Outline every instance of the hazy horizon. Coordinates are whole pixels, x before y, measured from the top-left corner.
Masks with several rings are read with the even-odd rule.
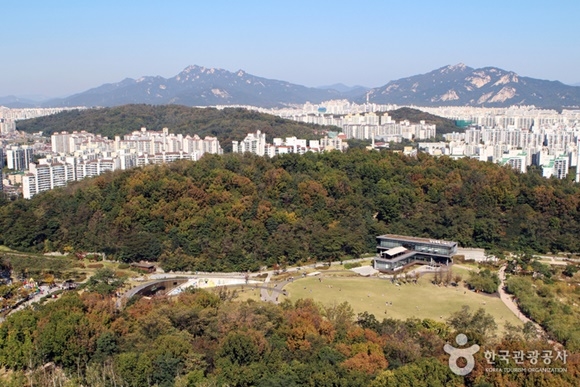
[[[574,18],[580,12],[580,3],[557,1],[553,3],[513,1],[508,3],[492,0],[484,4],[450,1],[442,4],[421,0],[403,4],[378,1],[364,1],[354,4],[345,1],[317,2],[296,1],[288,4],[262,4],[258,1],[230,4],[225,1],[198,4],[185,1],[176,1],[160,4],[154,1],[142,1],[134,5],[109,1],[82,3],[62,0],[54,2],[33,1],[7,4],[3,8],[5,58],[0,69],[0,95],[60,97],[82,92],[101,85],[144,76],[173,77],[189,65],[220,68],[234,72],[240,69],[260,77],[282,80],[311,87],[341,83],[350,86],[378,87],[397,79],[425,73],[444,66],[462,63],[475,68],[492,66],[515,72],[521,76],[558,81],[571,85],[580,82],[580,55]]]

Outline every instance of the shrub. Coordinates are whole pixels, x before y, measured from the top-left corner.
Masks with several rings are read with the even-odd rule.
[[[563,273],[565,276],[570,277],[574,276],[574,275],[579,269],[579,267],[577,266],[568,264],[564,270]]]
[[[492,273],[489,269],[485,269],[477,273],[471,272],[470,276],[466,282],[470,288],[475,290],[480,291],[491,294],[496,292],[500,283],[499,277],[496,273]]]

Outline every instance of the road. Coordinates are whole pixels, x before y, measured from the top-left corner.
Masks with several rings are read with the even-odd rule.
[[[42,285],[39,286],[40,292],[34,295],[27,300],[22,302],[16,307],[7,312],[6,316],[10,315],[10,314],[23,309],[33,304],[34,303],[38,302],[44,297],[60,290],[62,290],[62,288],[58,286],[49,287],[49,286]],[[0,318],[0,322],[4,322],[4,318]]]

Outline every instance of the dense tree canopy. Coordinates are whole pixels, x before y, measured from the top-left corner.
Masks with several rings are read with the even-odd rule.
[[[566,362],[567,373],[543,373],[541,379],[535,380],[538,375],[522,373],[489,373],[484,351],[505,349],[542,350],[547,344],[533,339],[525,341],[516,333],[501,341],[478,341],[483,347],[476,357],[476,368],[467,378],[458,377],[451,372],[442,347],[457,335],[443,322],[414,319],[404,321],[389,319],[378,321],[374,315],[364,314],[355,319],[348,304],[329,306],[319,305],[310,300],[286,301],[279,305],[252,301],[244,302],[222,300],[217,294],[203,291],[187,291],[174,298],[139,299],[123,310],[114,307],[114,300],[94,293],[68,294],[53,302],[10,315],[0,326],[0,365],[8,370],[0,375],[2,386],[52,386],[56,385],[115,386],[288,386],[476,386],[491,382],[499,386],[521,385],[523,379],[535,386],[574,386],[580,358],[571,354]],[[464,309],[458,311],[451,322],[455,328],[465,329],[462,323],[469,320],[478,326],[473,332],[494,323],[484,311],[473,313]],[[554,361],[551,367],[562,367],[562,361]]]
[[[402,120],[408,120],[413,123],[417,123],[423,121],[428,124],[435,124],[437,129],[437,134],[440,135],[462,130],[455,123],[453,120],[441,117],[421,111],[421,110],[405,107],[394,110],[388,112],[394,121],[398,122]]]
[[[194,108],[178,105],[125,105],[119,107],[66,111],[58,114],[20,121],[17,125],[17,129],[30,133],[42,131],[44,135],[50,135],[55,132],[67,131],[71,132],[84,130],[91,133],[102,135],[112,139],[116,135],[125,135],[144,127],[150,130],[160,131],[164,127],[169,128],[170,133],[189,135],[197,134],[201,137],[210,136],[217,137],[225,151],[231,151],[231,140],[243,140],[247,133],[253,133],[259,130],[266,134],[270,142],[274,136],[283,138],[293,136],[309,139],[319,139],[322,133],[330,128],[287,120],[279,117],[238,108],[217,109],[213,108]]]
[[[178,162],[162,166],[153,166],[102,175],[37,195],[32,200],[19,200],[0,206],[0,243],[16,249],[41,251],[49,247],[105,252],[127,262],[142,259],[159,260],[166,269],[221,270],[253,270],[264,264],[283,262],[290,264],[312,260],[326,260],[357,256],[374,250],[375,236],[386,232],[458,241],[461,245],[514,250],[528,248],[539,252],[556,251],[579,252],[580,215],[578,211],[580,192],[578,185],[565,180],[545,179],[533,174],[519,174],[510,169],[469,159],[453,160],[446,157],[436,158],[421,154],[414,158],[392,153],[354,150],[346,153],[334,152],[321,154],[287,155],[271,159],[248,155],[229,154],[223,156],[207,155],[197,162]]]

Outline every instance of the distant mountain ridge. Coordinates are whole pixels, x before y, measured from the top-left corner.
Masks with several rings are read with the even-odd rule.
[[[32,108],[38,105],[38,102],[29,99],[17,97],[12,95],[8,96],[0,97],[0,105],[9,108]]]
[[[580,107],[580,87],[569,86],[557,81],[549,81],[520,76],[514,72],[492,67],[475,69],[460,63],[456,65],[446,66],[425,74],[417,75],[389,82],[384,86],[372,89],[369,93],[369,101],[377,103],[389,103],[403,105],[434,106],[468,106],[505,107],[513,105],[533,105],[546,108],[557,108],[569,106]],[[357,102],[364,102],[363,98],[359,97]]]
[[[427,73],[392,81],[383,86],[370,89],[360,86],[351,87],[339,84],[315,88],[255,76],[240,70],[234,73],[223,69],[207,68],[195,65],[187,67],[174,77],[146,76],[136,79],[127,78],[119,82],[107,84],[64,98],[48,100],[42,103],[11,97],[0,98],[0,105],[11,107],[30,107],[34,106],[53,107],[95,106],[110,107],[128,104],[147,104],[156,105],[177,104],[187,106],[248,105],[264,107],[280,107],[308,102],[317,103],[333,99],[347,99],[353,102],[364,103],[368,100],[373,103],[409,106],[466,106],[505,107],[515,105],[533,105],[542,108],[580,107],[580,87],[566,85],[560,82],[543,80],[520,76],[514,72],[492,67],[476,69],[460,64],[443,67]]]
[[[44,106],[114,106],[137,103],[156,104],[178,104],[188,106],[245,105],[270,107],[309,102],[321,102],[329,99],[340,98],[341,94],[337,90],[311,88],[286,82],[257,77],[240,70],[234,73],[222,69],[208,68],[193,65],[186,68],[176,76],[167,79],[159,76],[147,76],[136,79],[127,78],[120,82],[111,84],[106,84],[72,96],[58,100],[47,101]]]

